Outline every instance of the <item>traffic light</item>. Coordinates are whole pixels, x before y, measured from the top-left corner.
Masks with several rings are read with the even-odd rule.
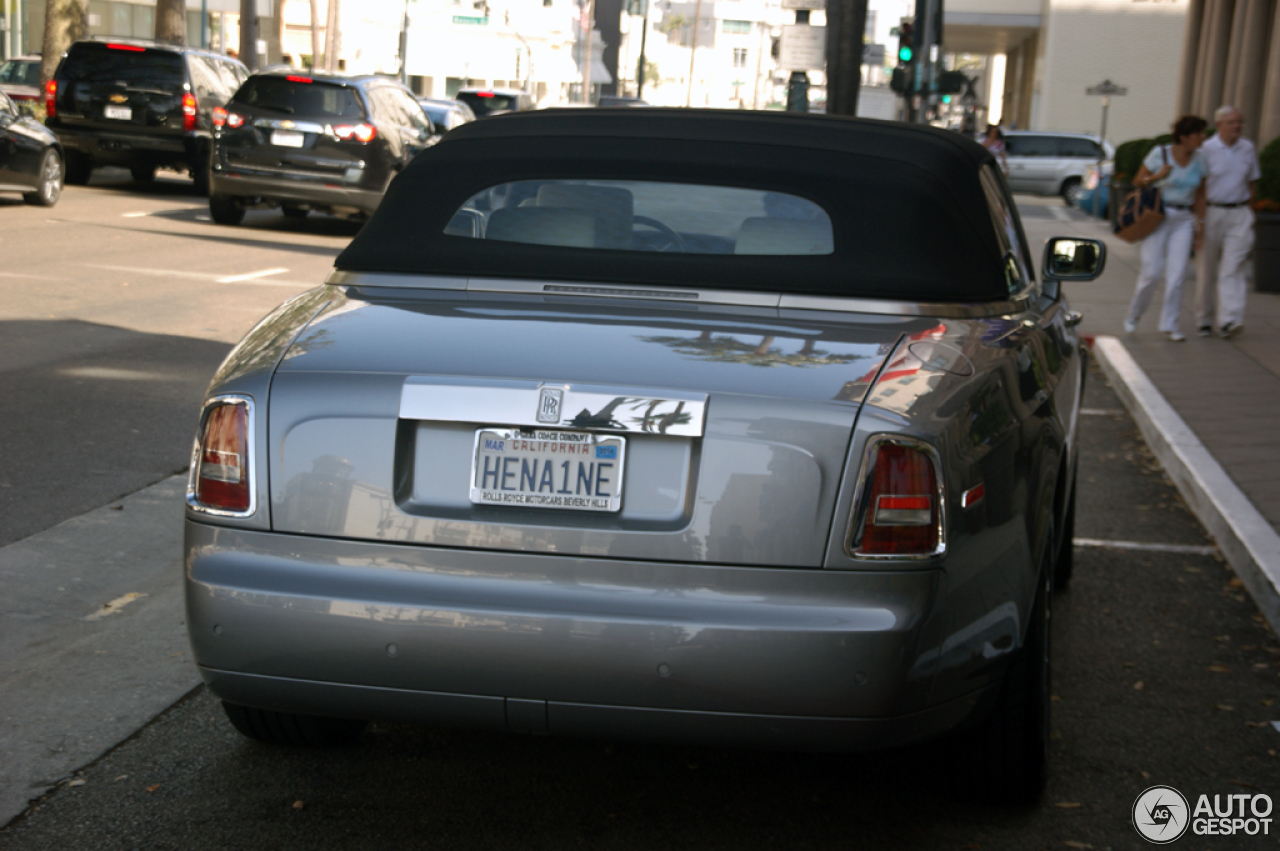
[[[910,64],[914,58],[913,39],[913,21],[905,20],[901,22],[899,29],[899,37],[898,58],[900,62]]]

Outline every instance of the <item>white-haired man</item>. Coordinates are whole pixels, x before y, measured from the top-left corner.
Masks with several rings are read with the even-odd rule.
[[[1214,114],[1217,133],[1202,145],[1201,151],[1209,167],[1205,188],[1208,206],[1202,227],[1203,241],[1198,254],[1196,305],[1198,334],[1209,337],[1213,332],[1215,312],[1220,335],[1227,339],[1242,329],[1246,295],[1244,264],[1254,244],[1252,203],[1255,199],[1260,172],[1255,146],[1250,141],[1241,137],[1243,119],[1239,110],[1231,106],[1221,106]]]

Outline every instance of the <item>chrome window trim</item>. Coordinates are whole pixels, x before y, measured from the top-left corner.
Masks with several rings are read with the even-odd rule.
[[[255,515],[257,506],[255,405],[252,397],[240,394],[225,394],[207,398],[202,409],[194,443],[187,484],[186,501],[189,508],[202,515],[215,517],[244,519]],[[245,511],[239,512],[207,507],[200,503],[197,497],[197,484],[201,462],[200,457],[201,439],[207,418],[213,409],[223,404],[246,404],[247,436],[248,453],[246,478],[249,488],[249,506]]]
[[[674,437],[700,438],[704,435],[707,394],[653,389],[500,379],[490,380],[436,376],[409,376],[402,385],[399,418],[405,420],[474,423],[486,426],[512,426],[625,434],[641,434]],[[633,411],[649,407],[638,423],[609,422],[605,424],[578,421],[576,413],[585,410],[600,413],[617,408],[620,399]],[[554,422],[538,419],[543,388],[562,392],[558,420]],[[662,418],[676,414],[687,415],[688,421],[661,425]]]
[[[863,453],[852,503],[853,508],[844,540],[843,549],[847,556],[855,560],[916,562],[937,558],[945,554],[947,548],[945,483],[940,454],[935,446],[921,439],[903,435],[879,433],[869,437]],[[937,491],[938,517],[936,528],[938,539],[937,547],[930,553],[904,555],[896,554],[867,554],[858,550],[868,508],[864,503],[870,485],[874,462],[879,446],[885,443],[901,445],[925,452],[930,458],[934,466]]]
[[[680,302],[772,308],[780,310],[803,310],[904,316],[925,316],[962,319],[1004,316],[1023,312],[1029,308],[1035,296],[1034,288],[1030,287],[1009,299],[990,302],[918,302],[852,297],[801,295],[744,291],[518,279],[471,278],[451,276],[334,270],[324,281],[328,285],[350,287],[425,289],[542,295],[597,297],[628,299],[669,299]]]

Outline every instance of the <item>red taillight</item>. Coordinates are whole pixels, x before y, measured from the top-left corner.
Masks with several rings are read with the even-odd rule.
[[[225,108],[217,105],[211,112],[211,116],[212,122],[215,128],[222,128],[226,122],[228,114]]]
[[[864,502],[865,515],[857,548],[857,555],[932,555],[939,549],[939,494],[936,470],[931,455],[921,448],[894,442],[880,442],[876,448]]]
[[[140,46],[112,43],[107,44],[108,49],[136,52],[144,52],[145,48]]]
[[[310,84],[313,82],[312,78],[294,75],[287,75],[285,80],[298,83]]]
[[[195,97],[191,92],[187,92],[182,95],[183,127],[184,131],[190,132],[196,129],[198,105]]]
[[[362,123],[357,125],[346,125],[336,126],[332,128],[334,135],[341,140],[349,140],[354,139],[362,143],[368,143],[376,137],[376,129],[373,125],[366,123]]]
[[[244,125],[245,121],[244,117],[236,113],[226,113],[226,127],[233,129],[238,128]]]
[[[45,90],[45,104],[47,117],[51,118],[56,117],[56,111],[57,81],[51,79],[46,83]]]
[[[189,497],[193,507],[225,512],[248,513],[252,509],[249,451],[250,402],[245,399],[236,398],[215,402],[207,411],[196,446]]]
[[[476,96],[483,98],[492,98],[496,95],[492,92],[475,92]]]

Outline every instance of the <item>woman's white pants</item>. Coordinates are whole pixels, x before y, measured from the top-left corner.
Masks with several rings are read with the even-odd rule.
[[[1162,332],[1179,331],[1182,289],[1194,239],[1194,213],[1190,210],[1166,208],[1166,217],[1156,229],[1142,241],[1140,249],[1141,267],[1134,294],[1128,313],[1128,319],[1136,323],[1147,309],[1161,278],[1165,281],[1163,304],[1158,328]]]

